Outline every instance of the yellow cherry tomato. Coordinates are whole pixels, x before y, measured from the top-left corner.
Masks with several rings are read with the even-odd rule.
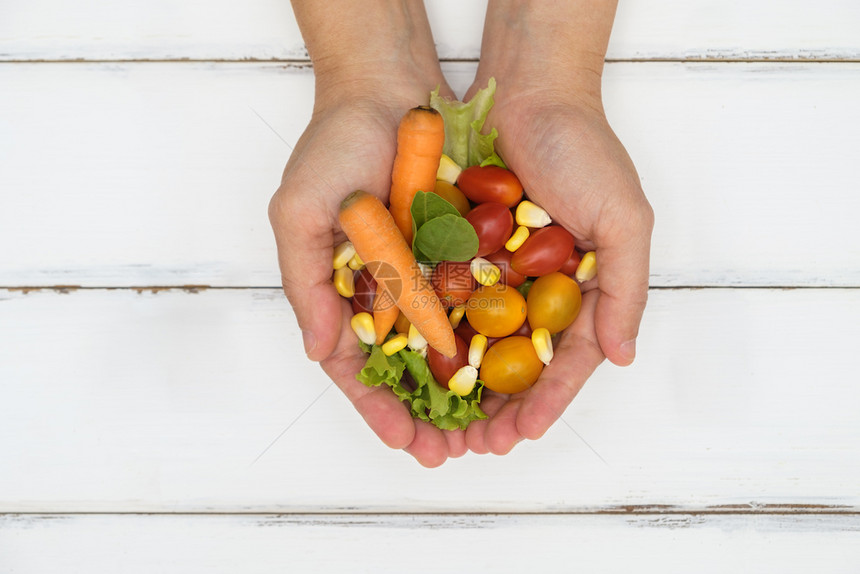
[[[563,330],[573,323],[580,311],[582,298],[580,289],[576,281],[560,272],[555,272],[535,279],[528,293],[528,321],[533,330],[542,327],[547,328],[552,335]]]
[[[455,186],[445,181],[437,180],[433,191],[438,195],[453,205],[464,218],[471,208],[469,201],[463,193]]]
[[[496,392],[508,394],[518,393],[529,388],[535,383],[542,371],[544,365],[539,358],[529,337],[519,336],[511,336],[498,341],[491,346],[483,357],[479,373],[479,377],[484,383],[486,387]]]
[[[520,293],[514,288],[502,283],[497,283],[491,286],[482,286],[475,290],[469,298],[466,304],[466,316],[469,324],[478,332],[488,337],[498,338],[509,336],[522,326],[527,316],[526,307],[526,301]]]

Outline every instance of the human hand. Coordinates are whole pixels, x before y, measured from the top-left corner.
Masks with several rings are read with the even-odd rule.
[[[339,296],[331,282],[333,247],[345,240],[337,219],[341,199],[359,188],[386,201],[391,183],[391,170],[396,148],[397,127],[404,112],[428,99],[430,91],[439,84],[446,95],[453,95],[442,76],[432,43],[415,31],[392,25],[362,44],[346,42],[349,51],[335,57],[333,42],[327,37],[330,21],[317,14],[313,18],[304,11],[331,9],[313,1],[305,6],[293,3],[315,65],[317,89],[312,119],[298,142],[285,168],[280,186],[270,202],[269,214],[275,235],[284,290],[297,316],[308,358],[317,361],[386,445],[407,451],[425,466],[437,466],[449,458],[467,453],[464,431],[444,431],[414,418],[388,387],[369,388],[355,378],[366,359],[349,324],[351,305]],[[383,18],[395,18],[390,14],[367,15],[374,8],[357,4],[348,9],[357,11],[352,18],[361,34],[367,35],[360,21],[366,17],[376,24]],[[409,43],[401,38],[391,38],[390,46],[383,38],[386,34],[407,33],[422,46],[391,57]],[[326,36],[326,43],[317,49],[314,38]],[[378,49],[385,57],[376,58],[367,52]],[[350,30],[345,30],[337,38],[349,37]]]
[[[482,60],[477,79],[466,98],[494,75],[499,87],[487,123],[500,131],[497,149],[511,170],[517,174],[530,198],[547,210],[555,221],[573,233],[579,248],[596,252],[598,276],[583,285],[583,305],[577,320],[556,340],[554,358],[531,389],[511,396],[487,392],[481,404],[490,419],[472,423],[467,430],[467,444],[473,452],[505,454],[524,438],[537,439],[559,418],[604,357],[618,365],[629,365],[635,357],[635,342],[648,293],[650,239],[653,226],[653,212],[642,191],[634,165],[605,118],[600,95],[601,58],[588,69],[571,67],[571,75],[547,76],[547,53],[531,54],[525,49],[514,56],[500,48],[500,57],[490,49]],[[559,68],[576,64],[564,58],[557,60]]]

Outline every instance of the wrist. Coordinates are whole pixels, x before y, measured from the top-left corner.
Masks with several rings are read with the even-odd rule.
[[[438,85],[446,87],[422,0],[369,0],[365,2],[339,1],[293,0],[293,7],[314,67],[316,86],[316,109],[364,97],[394,104],[401,100],[408,100],[414,106],[425,102],[431,90]]]
[[[602,110],[601,82],[605,56],[615,12],[616,0],[568,0],[561,2],[529,2],[525,0],[490,0],[484,27],[482,53],[475,84],[483,87],[491,76],[496,78],[499,88],[497,100],[505,101],[508,90],[515,90],[517,97],[538,97],[545,95],[554,101],[575,103]]]
[[[438,64],[415,61],[405,57],[397,61],[370,60],[366,62],[357,60],[318,67],[315,63],[315,93],[314,110],[319,111],[342,105],[352,105],[364,101],[384,107],[400,110],[401,114],[411,107],[428,104],[430,91],[441,85],[443,91],[450,91]]]

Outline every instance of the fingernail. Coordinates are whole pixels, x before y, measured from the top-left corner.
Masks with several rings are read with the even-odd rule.
[[[623,342],[620,346],[620,350],[623,356],[627,358],[628,362],[632,362],[635,358],[636,350],[636,338]]]
[[[317,344],[316,336],[309,330],[302,330],[302,334],[303,342],[306,354],[310,354],[315,348]]]

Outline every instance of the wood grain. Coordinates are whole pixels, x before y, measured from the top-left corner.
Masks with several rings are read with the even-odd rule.
[[[0,107],[16,111],[0,119],[0,174],[0,244],[16,248],[0,250],[0,286],[57,285],[112,286],[159,285],[275,286],[280,284],[266,206],[292,148],[310,117],[314,89],[311,69],[269,64],[17,64],[0,66]],[[605,95],[608,117],[634,159],[657,216],[651,278],[653,286],[860,286],[860,227],[854,224],[860,209],[860,166],[855,157],[860,145],[860,64],[736,64],[620,63],[606,66]],[[474,74],[474,63],[455,63],[444,68],[456,90],[464,92]]]
[[[637,364],[627,370],[604,364],[549,433],[539,441],[520,444],[508,457],[466,455],[432,472],[421,468],[406,455],[383,446],[322,372],[302,355],[299,333],[285,299],[277,290],[231,289],[144,291],[83,289],[64,294],[51,291],[0,291],[0,462],[0,512],[173,512],[177,511],[342,512],[498,512],[621,511],[632,506],[688,511],[729,512],[859,511],[860,472],[860,391],[854,374],[856,343],[860,338],[860,289],[674,289],[653,291],[639,340]]]
[[[757,516],[647,515],[625,516],[530,515],[457,515],[364,515],[360,516],[180,515],[167,516],[139,515],[24,515],[0,517],[0,548],[5,548],[1,569],[11,572],[69,572],[120,571],[129,573],[266,572],[283,569],[292,572],[404,572],[404,565],[416,562],[453,564],[481,571],[504,572],[580,570],[594,572],[722,573],[727,571],[784,574],[816,572],[854,574],[860,561],[860,519],[856,516]]]
[[[860,4],[852,0],[732,0],[621,2],[611,39],[604,85],[609,120],[632,154],[657,215],[652,262],[652,290],[635,366],[624,370],[604,364],[542,441],[521,444],[506,458],[467,456],[432,472],[380,444],[329,379],[303,356],[294,317],[281,293],[265,206],[312,108],[313,76],[288,1],[34,1],[3,2],[0,12],[0,431],[0,572],[137,572],[402,571],[407,564],[433,565],[441,548],[446,563],[481,571],[720,572],[857,572],[860,567],[860,396],[854,359],[860,335],[860,193],[860,129]],[[427,9],[446,74],[461,95],[474,75],[486,2],[428,1]]]
[[[0,13],[0,61],[45,60],[272,60],[307,60],[307,54],[288,2],[253,0],[239,4],[225,0],[150,1],[144,5],[127,0],[113,2],[90,0],[75,3],[74,10],[60,0],[36,0],[5,5]],[[607,57],[611,59],[842,59],[860,59],[860,6],[851,0],[786,0],[776,5],[766,0],[707,0],[693,3],[679,0],[620,3]],[[429,0],[426,4],[440,58],[451,60],[478,59],[486,1]]]

